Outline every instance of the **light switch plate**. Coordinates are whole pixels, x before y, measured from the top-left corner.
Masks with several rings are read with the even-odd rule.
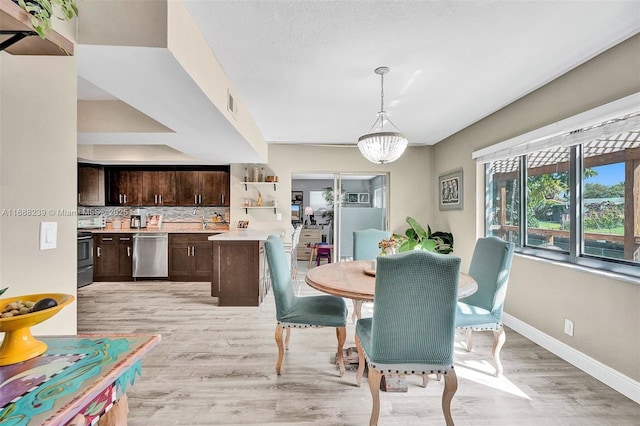
[[[40,224],[39,245],[41,250],[55,249],[57,244],[57,222],[41,222]]]

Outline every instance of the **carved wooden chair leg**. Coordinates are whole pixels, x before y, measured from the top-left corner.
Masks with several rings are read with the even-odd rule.
[[[503,346],[506,340],[506,335],[502,326],[500,326],[498,330],[493,331],[494,337],[494,341],[492,350],[492,354],[496,367],[496,377],[502,376],[503,371],[503,367],[500,358],[500,353]]]
[[[291,327],[287,327],[285,333],[286,333],[285,338],[285,349],[288,350],[289,350],[289,343],[291,331]]]
[[[358,353],[358,368],[356,374],[356,384],[359,388],[361,385],[361,380],[364,372],[365,364],[364,351],[363,351],[359,337],[356,334],[355,341]]]
[[[368,380],[373,403],[372,407],[372,411],[369,426],[376,426],[378,422],[380,409],[380,385],[382,377],[382,373],[378,371],[373,368],[369,368],[368,376]]]
[[[472,351],[473,343],[472,330],[473,329],[469,328],[467,329],[466,330],[466,339],[467,351],[470,352]]]
[[[343,350],[344,344],[346,340],[346,327],[336,327],[338,342],[337,354],[337,358],[340,372],[340,377],[344,377],[343,376],[345,372],[345,368],[343,356]]]
[[[362,307],[363,301],[359,300],[352,299],[354,309],[352,315],[352,322],[356,322],[357,320],[361,318]]]
[[[284,348],[283,341],[282,337],[283,331],[282,327],[277,323],[275,331],[275,337],[276,343],[278,347],[278,356],[276,364],[276,371],[279,376],[281,373],[281,367],[284,354]]]
[[[445,387],[443,392],[442,401],[442,408],[446,423],[447,426],[453,426],[454,424],[453,419],[451,413],[451,402],[457,390],[458,385],[457,376],[453,368],[445,374]]]

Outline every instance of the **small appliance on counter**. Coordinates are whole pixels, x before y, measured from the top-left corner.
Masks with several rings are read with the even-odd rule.
[[[135,209],[131,211],[130,226],[132,228],[138,229],[147,227],[147,216],[143,209]]]
[[[98,229],[106,227],[106,220],[105,216],[101,215],[97,216],[92,216],[89,215],[85,216],[78,216],[77,221],[77,229]]]

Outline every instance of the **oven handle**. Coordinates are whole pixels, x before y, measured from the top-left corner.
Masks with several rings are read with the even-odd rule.
[[[94,237],[91,235],[87,235],[89,236],[79,236],[77,237],[78,241],[83,240],[90,240]]]

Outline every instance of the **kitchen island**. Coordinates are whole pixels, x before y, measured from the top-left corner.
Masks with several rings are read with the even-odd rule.
[[[271,235],[276,235],[283,239],[285,231],[280,229],[272,230],[237,230],[211,236],[207,239],[212,241],[213,246],[211,295],[219,299],[218,306],[259,306],[262,302],[270,287],[268,267],[264,253],[264,241]]]

